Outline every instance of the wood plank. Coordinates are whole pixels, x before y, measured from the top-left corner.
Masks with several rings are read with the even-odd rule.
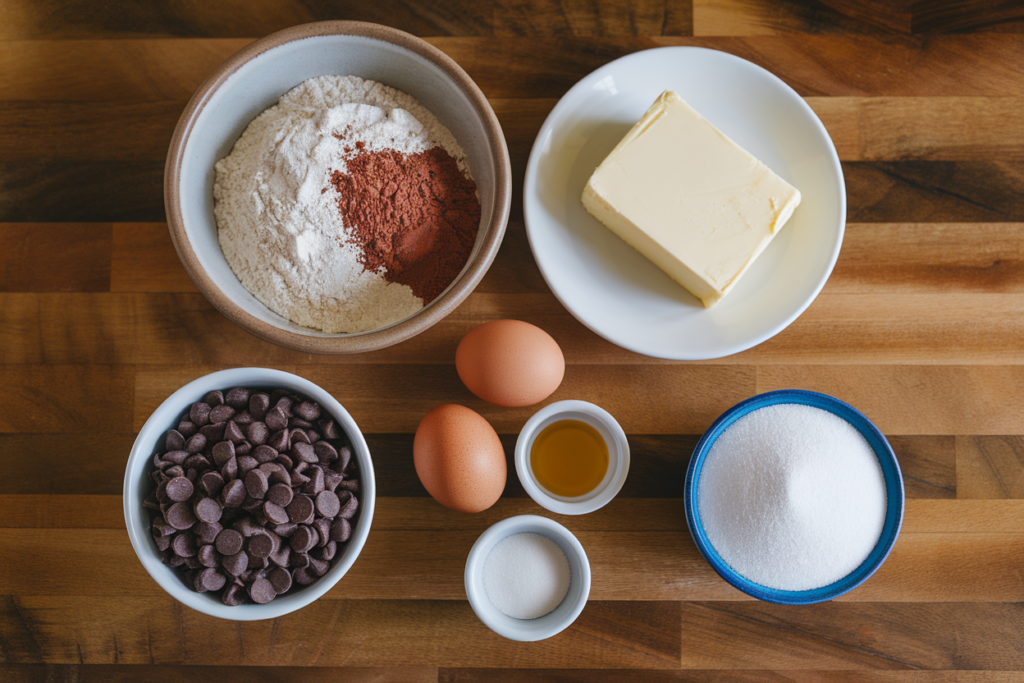
[[[540,680],[562,683],[666,683],[848,683],[1016,683],[1024,678],[1024,674],[1016,672],[968,671],[899,671],[885,670],[861,671],[841,670],[837,671],[819,670],[702,670],[696,669],[669,671],[657,670],[605,670],[600,672],[566,669],[545,669],[539,670],[501,669],[443,668],[439,672],[439,683],[483,683],[493,681],[512,683],[530,683]]]
[[[957,467],[955,445],[955,438],[951,436],[888,436],[887,438],[897,457],[902,471],[906,499],[953,499],[957,497]]]
[[[419,35],[489,35],[493,12],[492,3],[486,2],[428,0],[412,5],[395,0],[370,3],[313,3],[296,0],[231,0],[214,4],[158,5],[142,5],[124,0],[118,0],[95,8],[91,3],[73,2],[60,7],[47,4],[5,6],[0,14],[0,40],[113,38],[164,37],[241,37],[260,36],[301,23],[335,19],[359,20],[385,24]]]
[[[689,45],[721,50],[743,57],[775,73],[804,96],[1002,97],[1023,91],[1024,75],[1013,66],[1024,60],[1024,47],[1015,35],[953,35],[918,38],[790,34],[782,36],[721,37],[602,37],[434,37],[427,40],[461,64],[489,98],[558,98],[585,75],[613,59],[643,49],[662,46]],[[0,72],[14,74],[0,85],[0,100],[77,100],[186,101],[213,69],[249,42],[245,40],[117,40],[55,40],[0,42]]]
[[[753,394],[754,368],[718,366],[674,365],[670,366],[568,366],[562,385],[545,403],[581,396],[590,396],[614,415],[627,433],[670,434],[702,432],[724,409]],[[300,373],[338,398],[365,432],[414,432],[422,416],[441,403],[456,402],[478,411],[497,431],[507,433],[520,429],[525,420],[543,405],[510,409],[489,405],[472,395],[461,383],[452,366],[349,365],[340,373],[335,366],[305,365]],[[135,376],[135,428],[139,429],[151,413],[168,395],[188,381],[208,372],[213,368],[190,367],[186,369],[139,369]],[[646,393],[660,396],[665,409],[652,413],[646,402],[638,400],[637,387],[643,386]]]
[[[909,2],[885,2],[878,0],[816,2],[805,0],[694,0],[693,15],[694,36],[728,36],[773,35],[792,33],[828,34],[832,33],[857,34],[910,34],[912,17]]]
[[[1024,578],[1017,569],[1024,560],[1024,533],[932,533],[903,533],[886,562],[865,584],[836,600],[844,602],[924,603],[929,602],[1024,602]],[[141,566],[122,529],[0,528],[0,542],[19,551],[20,562],[0,569],[0,578],[14,596],[95,596],[160,597],[162,591]],[[751,600],[721,579],[696,549],[687,530],[671,532],[582,530],[571,519],[563,520],[586,549],[593,577],[590,599],[623,601],[682,600],[722,601]],[[402,530],[373,529],[354,567],[326,594],[326,599],[421,600],[465,600],[464,573],[466,558],[476,539],[487,529],[487,518],[478,518],[474,529]],[[75,558],[75,572],[69,572],[52,556],[52,548],[60,548],[62,556]],[[117,581],[110,581],[111,567],[117,567]],[[382,499],[382,508],[391,499]]]
[[[1024,32],[1024,9],[1019,2],[1011,0],[959,0],[952,2],[941,0],[914,0],[913,7],[912,29],[914,33],[925,34],[983,32],[996,32],[1019,33]]]
[[[719,602],[711,603],[682,603],[683,634],[682,667],[704,669],[749,669],[753,668],[862,670],[885,669],[985,669],[1001,671],[1024,670],[1024,654],[1018,645],[1024,632],[1024,606],[1007,604],[947,603],[942,604],[826,603],[797,608],[758,602]]]
[[[32,663],[341,666],[373,667],[385,660],[389,666],[487,666],[609,668],[667,668],[680,666],[680,604],[663,602],[617,603],[591,601],[574,624],[560,635],[537,643],[514,643],[494,634],[479,622],[467,603],[450,601],[318,601],[298,612],[275,620],[229,623],[185,609],[168,597],[108,599],[104,598],[7,597],[0,613],[0,633],[6,638],[5,663]]]
[[[1006,292],[1024,292],[1024,223],[847,223],[839,259],[827,284],[828,293],[909,292]]]
[[[165,223],[118,223],[113,225],[112,238],[112,251],[110,259],[110,292],[194,292],[198,291],[179,260]]]
[[[100,428],[104,420],[97,420],[83,428],[71,425],[61,433],[16,433],[0,434],[0,452],[6,475],[0,478],[0,494],[71,495],[98,495],[117,494],[121,492],[126,460],[135,439],[135,433],[91,431],[88,438],[83,438],[89,427]],[[69,454],[74,458],[74,467],[68,467]],[[125,387],[130,391],[130,382]]]
[[[989,436],[956,436],[957,498],[998,499],[1002,498],[1019,499],[1024,498],[1024,437],[993,435]]]
[[[358,668],[273,666],[254,667],[236,666],[179,666],[144,664],[89,665],[0,665],[0,679],[10,683],[133,683],[141,680],[150,683],[250,683],[257,681],[268,683],[436,683],[439,671],[433,667]]]
[[[538,37],[561,36],[609,36],[692,35],[691,2],[673,2],[665,0],[600,0],[593,2],[554,0],[497,0],[495,4],[494,33],[501,36],[508,35]]]
[[[0,224],[0,291],[8,292],[81,291],[107,291],[110,285],[112,240],[112,227],[108,224],[10,224]]]
[[[1024,177],[1024,164],[1010,161],[992,160],[964,162],[933,162],[913,161],[891,162],[844,162],[843,167],[848,196],[848,221],[855,223],[876,223],[1019,222],[1024,220],[1024,199],[1017,189]]]
[[[807,101],[825,125],[842,161],[899,161],[918,160],[943,161],[1024,160],[1024,101],[1011,97],[808,97]]]
[[[989,435],[1024,433],[1024,414],[1005,408],[1024,402],[1024,368],[1013,366],[789,366],[758,366],[757,392],[788,388],[807,389],[833,395],[855,406],[869,417],[885,434],[966,434]]]
[[[113,432],[129,431],[132,411],[132,369],[118,366],[90,365],[69,366],[54,364],[50,365],[9,365],[4,368],[5,391],[0,396],[0,433],[72,432],[81,435],[85,426],[101,425]]]

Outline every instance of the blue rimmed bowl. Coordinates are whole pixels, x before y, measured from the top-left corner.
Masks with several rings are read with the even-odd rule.
[[[860,412],[846,403],[828,395],[802,390],[781,390],[762,394],[743,401],[722,414],[701,438],[691,458],[685,481],[684,503],[687,525],[698,549],[715,571],[732,586],[757,599],[780,604],[802,605],[831,600],[859,586],[879,568],[888,556],[898,536],[903,520],[905,497],[901,471],[893,450],[879,429]],[[738,419],[758,409],[778,404],[801,404],[825,410],[847,421],[863,435],[878,458],[885,482],[887,509],[880,538],[867,558],[852,572],[836,582],[812,590],[792,591],[769,588],[751,581],[738,573],[723,560],[708,539],[700,516],[697,495],[699,481],[704,463],[716,440]]]

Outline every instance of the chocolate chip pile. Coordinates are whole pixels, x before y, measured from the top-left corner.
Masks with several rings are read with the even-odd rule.
[[[314,402],[284,389],[265,392],[235,387],[227,392],[211,391],[185,413],[177,427],[166,432],[164,451],[154,454],[152,477],[158,486],[143,503],[152,510],[152,534],[166,564],[184,569],[187,584],[199,592],[220,592],[224,605],[235,606],[250,601],[263,604],[290,590],[294,584],[309,585],[325,574],[350,537],[358,507],[359,482],[350,444],[342,428]]]

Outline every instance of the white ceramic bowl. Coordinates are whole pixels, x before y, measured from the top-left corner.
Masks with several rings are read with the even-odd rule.
[[[845,229],[846,197],[842,168],[829,134],[806,102],[783,81],[750,61],[719,51],[694,47],[666,47],[638,52],[608,63],[579,81],[556,105],[539,131],[527,166],[523,196],[526,227],[533,254],[548,285],[567,309],[587,327],[618,346],[649,356],[680,360],[712,359],[737,353],[763,342],[786,328],[810,305],[824,285],[838,257]],[[801,191],[803,200],[788,222],[728,295],[710,310],[586,211],[580,197],[592,172],[666,88],[675,91],[721,131]]]
[[[591,584],[591,574],[589,561],[581,544],[570,531],[553,520],[533,515],[522,515],[506,519],[493,525],[480,536],[469,553],[465,570],[465,588],[471,607],[483,623],[494,632],[511,640],[530,642],[548,638],[559,633],[572,624],[582,611],[588,598]],[[507,537],[519,533],[536,533],[547,537],[557,544],[565,554],[569,564],[571,576],[569,589],[561,604],[550,613],[535,619],[524,620],[505,615],[492,604],[485,591],[483,580],[483,567],[488,555],[498,543]]]
[[[324,594],[344,576],[361,552],[371,526],[375,502],[375,483],[373,467],[368,447],[357,425],[342,405],[323,389],[304,378],[278,370],[259,368],[235,368],[212,373],[199,378],[179,389],[161,404],[142,427],[129,456],[124,480],[123,501],[126,524],[133,548],[150,576],[169,594],[183,604],[205,614],[230,620],[245,621],[276,618],[306,606]],[[346,547],[334,560],[328,572],[311,585],[288,593],[265,604],[248,604],[232,607],[223,604],[218,594],[198,593],[186,586],[181,572],[164,564],[150,532],[150,517],[142,502],[154,485],[150,477],[152,457],[165,433],[176,425],[183,412],[210,391],[228,389],[234,387],[291,389],[316,401],[344,430],[351,442],[353,455],[359,466],[360,486],[358,519]]]
[[[515,447],[515,463],[518,477],[527,492],[533,500],[546,509],[559,514],[576,515],[592,512],[606,505],[618,494],[624,484],[628,474],[630,459],[629,445],[624,431],[612,415],[598,406],[584,401],[568,400],[550,404],[533,415],[522,428]],[[582,421],[594,427],[604,440],[609,452],[609,467],[604,479],[594,490],[582,496],[574,497],[559,496],[545,489],[537,480],[530,464],[530,455],[534,440],[541,430],[554,422],[565,419]]]
[[[200,291],[229,319],[256,336],[296,350],[315,353],[354,353],[386,347],[414,336],[442,319],[469,295],[487,271],[500,246],[508,218],[511,199],[511,176],[509,155],[501,127],[485,96],[470,78],[452,59],[422,39],[392,28],[364,22],[326,21],[291,27],[255,41],[227,60],[200,86],[180,118],[171,142],[165,169],[164,194],[170,233],[182,263]],[[438,298],[412,316],[377,330],[356,334],[330,334],[300,326],[271,311],[244,288],[227,263],[219,245],[213,207],[214,163],[228,155],[240,135],[253,119],[304,80],[325,75],[353,75],[385,84],[412,95],[452,132],[466,154],[467,164],[477,185],[481,206],[481,222],[474,247],[462,272]]]

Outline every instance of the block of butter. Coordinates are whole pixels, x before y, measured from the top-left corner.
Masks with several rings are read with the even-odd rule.
[[[710,308],[727,294],[787,221],[801,200],[800,192],[710,124],[675,93],[666,90],[592,174],[581,200],[588,211]]]

